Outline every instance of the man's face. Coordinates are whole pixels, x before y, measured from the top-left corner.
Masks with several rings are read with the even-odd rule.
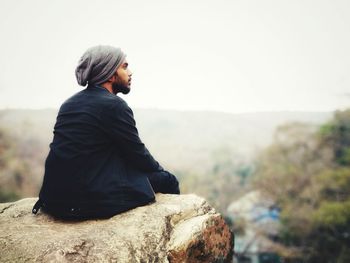
[[[115,80],[112,84],[113,93],[116,94],[119,92],[123,93],[124,94],[128,94],[130,91],[131,79],[132,73],[128,67],[128,63],[125,59],[120,66],[118,68],[115,74]]]

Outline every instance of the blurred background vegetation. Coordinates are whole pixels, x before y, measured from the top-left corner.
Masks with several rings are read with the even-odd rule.
[[[261,152],[257,161],[259,165],[252,181],[253,187],[262,191],[265,195],[270,197],[281,210],[280,218],[281,224],[278,235],[278,241],[289,249],[291,259],[298,258],[298,262],[350,262],[350,110],[335,112],[334,116],[328,121],[316,128],[304,123],[292,123],[281,126],[275,131],[273,143]]]
[[[209,112],[191,112],[148,110],[135,110],[135,116],[141,137],[149,149],[161,164],[179,177],[182,193],[195,193],[206,198],[227,220],[238,237],[245,237],[252,226],[247,220],[237,215],[237,210],[246,207],[241,200],[246,195],[254,196],[259,193],[258,201],[264,200],[270,214],[278,224],[276,231],[257,231],[271,244],[268,249],[261,247],[254,251],[248,248],[254,240],[238,249],[236,260],[240,262],[350,262],[350,110],[338,111],[331,113],[284,112],[232,114]],[[50,109],[45,110],[0,110],[0,202],[10,202],[24,197],[37,196],[41,184],[44,171],[44,162],[48,152],[57,111]],[[253,260],[252,254],[260,256]],[[252,214],[257,208],[247,211]]]

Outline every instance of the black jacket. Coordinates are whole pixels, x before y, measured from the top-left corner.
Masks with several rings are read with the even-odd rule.
[[[50,151],[46,160],[43,184],[39,196],[44,208],[48,211],[58,215],[64,214],[68,211],[86,214],[96,214],[108,216],[154,201],[154,192],[148,178],[151,173],[165,171],[151,155],[139,137],[132,111],[123,99],[108,92],[105,88],[97,86],[89,86],[64,102],[59,111],[54,129],[54,136],[53,141],[50,145]]]

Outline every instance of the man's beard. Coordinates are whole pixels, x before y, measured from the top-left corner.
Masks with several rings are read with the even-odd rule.
[[[120,92],[123,94],[128,94],[130,91],[130,87],[128,86],[123,85],[119,83],[113,83],[112,86],[113,93],[116,94]]]

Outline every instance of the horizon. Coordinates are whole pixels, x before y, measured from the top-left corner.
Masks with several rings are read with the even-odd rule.
[[[142,110],[167,111],[177,112],[196,113],[219,113],[232,115],[245,114],[263,114],[268,113],[266,114],[283,113],[296,113],[307,114],[312,113],[310,114],[316,113],[314,114],[323,113],[321,114],[333,113],[338,110],[346,110],[349,108],[337,109],[333,111],[315,111],[287,110],[265,111],[257,111],[235,112],[229,112],[214,110],[196,110],[188,109],[190,110],[182,109],[178,109],[164,108],[166,109],[158,108],[151,108],[135,107],[131,109],[134,111]],[[38,111],[51,110],[58,111],[60,107],[54,108],[54,107],[32,108],[14,108],[8,107],[10,108],[0,108],[0,111],[14,111],[18,110],[23,111]]]

